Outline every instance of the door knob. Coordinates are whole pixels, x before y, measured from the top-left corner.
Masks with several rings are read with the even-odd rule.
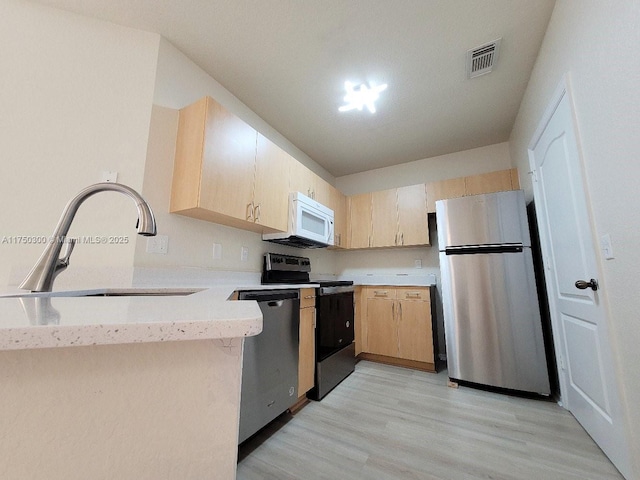
[[[598,284],[597,280],[592,278],[589,282],[583,280],[579,280],[575,282],[576,289],[577,288],[583,290],[589,288],[591,288],[595,292],[598,288]]]

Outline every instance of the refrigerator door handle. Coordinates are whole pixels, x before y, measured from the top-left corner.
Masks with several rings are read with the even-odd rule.
[[[463,255],[480,254],[503,253],[518,253],[522,252],[524,248],[522,244],[508,244],[496,245],[489,244],[485,245],[474,245],[454,247],[449,247],[445,248],[445,255]]]

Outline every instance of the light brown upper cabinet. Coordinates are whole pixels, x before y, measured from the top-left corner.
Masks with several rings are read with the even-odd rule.
[[[253,219],[255,223],[266,227],[281,231],[287,231],[289,194],[288,196],[290,162],[294,160],[281,149],[258,132],[257,142],[255,178],[253,200],[254,215]]]
[[[465,181],[465,195],[474,195],[497,192],[499,191],[512,190],[511,175],[511,170],[504,170],[494,172],[464,177]]]
[[[287,154],[208,96],[180,111],[170,211],[200,219],[259,232],[285,231],[287,226],[288,183],[289,163]]]
[[[427,204],[428,212],[431,213],[435,212],[435,202],[438,200],[461,197],[465,195],[465,182],[464,177],[460,177],[436,182],[431,182],[426,185],[427,195]]]
[[[292,156],[293,160],[290,165],[289,179],[290,179],[289,187],[291,192],[299,192],[321,203],[323,203],[320,199],[316,198],[316,193],[320,179],[321,178],[304,165],[299,162],[294,160]]]
[[[367,248],[371,246],[372,208],[371,193],[349,196],[347,200],[348,210],[348,239],[347,248]]]
[[[428,212],[431,213],[435,212],[435,202],[438,200],[473,195],[497,192],[497,191],[516,190],[520,188],[517,169],[509,169],[482,174],[456,178],[435,182],[427,183],[427,198]]]
[[[397,245],[398,231],[397,196],[396,189],[388,189],[390,190],[377,191],[371,193],[372,207],[372,223],[371,234],[372,238],[371,243],[371,247],[388,247]]]
[[[430,245],[430,240],[428,227],[427,202],[427,195],[424,183],[415,185],[397,188],[398,230],[397,245],[402,246]]]
[[[330,199],[328,205],[334,212],[334,248],[346,248],[347,244],[347,199],[344,194],[334,187],[330,186]]]
[[[366,248],[429,245],[429,238],[425,184],[420,184],[349,197],[349,215],[350,241],[349,248]],[[365,224],[368,215],[371,219],[369,225]]]

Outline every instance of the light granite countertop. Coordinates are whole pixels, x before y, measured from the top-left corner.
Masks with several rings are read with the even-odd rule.
[[[157,295],[164,289],[125,289],[130,293],[135,292],[136,296],[90,296],[70,297],[70,292],[55,292],[51,297],[34,294],[20,297],[10,297],[18,291],[4,291],[0,300],[0,350],[11,350],[59,347],[211,339],[226,339],[258,335],[262,330],[262,315],[256,301],[228,301],[235,290],[245,288],[224,285],[202,289],[189,295]],[[74,292],[72,294],[99,295],[109,290],[94,289]],[[140,295],[145,292],[155,294],[150,296]],[[245,289],[263,288],[259,286],[252,286]],[[163,290],[189,290],[180,288]]]
[[[284,289],[315,288],[318,284],[262,285],[254,283],[256,279],[247,277],[248,283],[242,284],[241,276],[235,279],[239,284],[230,283],[205,285],[194,283],[192,287],[169,287],[165,284],[117,289],[122,296],[99,296],[113,293],[115,289],[94,289],[59,291],[48,294],[32,294],[13,288],[0,291],[0,350],[13,350],[78,346],[212,339],[228,339],[258,335],[262,330],[262,315],[256,301],[229,301],[235,291]],[[362,275],[349,278],[356,285],[435,285],[435,276]],[[175,295],[179,291],[190,294]]]

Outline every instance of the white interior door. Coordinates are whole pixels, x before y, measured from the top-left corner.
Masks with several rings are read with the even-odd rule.
[[[582,173],[582,166],[569,96],[564,81],[532,141],[529,151],[530,162],[533,173],[534,195],[541,239],[556,351],[558,359],[561,394],[564,404],[623,474],[629,479],[631,469],[609,337],[602,290],[606,285],[598,284],[598,264]],[[576,285],[577,280],[586,283]]]

